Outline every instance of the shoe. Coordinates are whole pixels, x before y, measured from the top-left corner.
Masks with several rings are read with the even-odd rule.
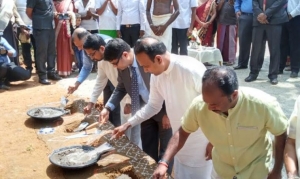
[[[289,66],[288,66],[283,70],[287,71],[291,71],[291,67]]]
[[[251,82],[256,80],[257,78],[257,76],[250,74],[246,79],[245,77],[245,82]]]
[[[223,62],[223,65],[227,66],[231,66],[235,64],[232,62]]]
[[[58,74],[54,73],[53,74],[49,74],[48,76],[48,80],[49,79],[57,81],[62,79]]]
[[[291,72],[290,77],[293,78],[297,78],[298,77],[298,73],[296,72]]]
[[[274,79],[270,79],[270,83],[273,85],[279,84],[278,83],[278,82],[277,78],[272,78]]]
[[[40,83],[44,85],[50,85],[51,83],[49,80],[45,79],[40,79],[39,82]]]
[[[4,85],[0,85],[0,89],[9,90],[11,88],[7,86],[3,84]]]
[[[243,66],[239,65],[234,67],[233,66],[234,70],[244,69],[247,69],[247,66]]]

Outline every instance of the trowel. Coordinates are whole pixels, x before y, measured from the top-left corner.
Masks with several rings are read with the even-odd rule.
[[[60,101],[61,107],[65,108],[69,100],[67,98],[71,95],[69,94],[66,95],[61,97]]]

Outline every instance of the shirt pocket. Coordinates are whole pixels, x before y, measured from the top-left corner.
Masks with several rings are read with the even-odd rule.
[[[237,141],[234,143],[240,147],[245,147],[250,146],[257,141],[257,139],[259,135],[259,128],[258,126],[250,125],[238,125],[236,129],[237,129]]]

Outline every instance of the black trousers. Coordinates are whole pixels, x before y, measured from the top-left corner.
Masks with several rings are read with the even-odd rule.
[[[122,37],[122,39],[132,47],[134,47],[134,46],[136,42],[139,38],[140,34],[140,24],[132,24],[127,26],[125,25],[121,25],[120,29]]]
[[[179,46],[180,55],[186,55],[188,54],[187,51],[188,42],[187,37],[187,30],[189,29],[182,29],[172,28],[172,48],[171,52],[175,54],[178,54],[178,44]]]
[[[141,136],[143,151],[149,155],[151,157],[157,162],[162,158],[166,150],[169,141],[172,136],[172,129],[163,129],[161,121],[157,121],[152,118],[149,119],[141,123]],[[170,174],[172,171],[173,163],[173,159],[169,164],[168,173]]]
[[[47,73],[51,74],[55,73],[56,55],[55,40],[55,33],[54,29],[33,29],[33,34],[36,44],[38,44],[36,47],[36,57],[35,61],[37,69],[37,73],[40,79],[47,79]],[[47,67],[46,65],[47,62]]]
[[[34,35],[30,35],[30,39],[31,43],[21,43],[22,50],[22,54],[24,61],[24,63],[26,67],[26,69],[31,70],[33,69],[32,64],[32,58],[31,51],[31,47],[33,47],[34,53],[34,59],[36,59],[36,49],[35,40],[33,36]]]
[[[299,36],[300,30],[300,15],[298,15],[290,20],[289,22],[284,24],[283,27],[282,31],[281,50],[281,57],[280,70],[283,70],[285,65],[284,57],[285,55],[285,61],[288,54],[290,55],[291,65],[291,71],[294,72],[298,73],[300,68],[300,34]]]
[[[110,111],[109,117],[109,121],[116,127],[120,126],[121,125],[120,110],[120,105],[119,103],[111,113]],[[103,97],[104,105],[106,104],[112,94],[114,90],[114,87],[112,83],[108,80],[107,84],[103,90]]]
[[[23,68],[19,66],[18,66],[13,62],[9,63],[0,63],[0,79],[5,79],[10,82],[15,81],[23,81],[27,80],[31,77],[31,73],[30,71]]]
[[[257,76],[258,76],[260,68],[259,65],[259,60],[262,46],[264,39],[265,34],[266,36],[269,46],[270,58],[269,71],[268,78],[271,79],[277,78],[279,68],[280,58],[280,47],[281,35],[282,25],[280,24],[278,25],[262,25],[254,26],[253,29],[252,44],[252,48],[250,66],[250,74]]]
[[[248,65],[250,54],[251,45],[252,41],[253,21],[253,14],[246,14],[244,13],[239,17],[238,22],[238,28],[239,46],[239,50],[238,65],[244,67],[248,67]],[[260,59],[258,61],[260,69],[262,67],[264,59],[264,56],[266,39],[264,36],[264,39],[261,45],[261,50],[258,58]]]
[[[288,21],[286,24],[285,22],[282,26],[281,40],[280,47],[281,52],[280,55],[280,60],[279,71],[283,71],[286,65],[287,57],[288,56],[290,55],[290,49],[289,38],[288,25]]]

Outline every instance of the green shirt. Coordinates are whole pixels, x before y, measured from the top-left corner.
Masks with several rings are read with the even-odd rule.
[[[256,89],[250,88],[240,88],[239,91],[238,101],[235,107],[229,110],[228,111],[228,116],[218,114],[209,110],[207,104],[203,101],[202,96],[195,98],[182,120],[182,127],[184,131],[191,133],[195,131],[200,127],[201,129],[208,139],[214,146],[212,154],[214,167],[218,175],[223,179],[231,179],[235,176],[239,179],[263,179],[268,175],[272,154],[272,142],[270,137],[267,133],[267,130],[276,136],[280,135],[286,131],[288,125],[288,121],[276,99],[268,94]]]

